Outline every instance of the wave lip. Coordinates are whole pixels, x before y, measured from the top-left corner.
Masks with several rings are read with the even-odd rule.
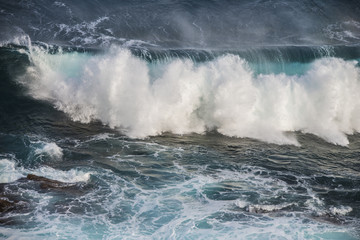
[[[360,131],[360,103],[357,96],[360,89],[357,62],[331,57],[319,59],[309,64],[306,71],[300,75],[272,74],[255,74],[247,61],[235,55],[227,54],[203,63],[197,63],[188,59],[175,59],[164,62],[149,63],[131,54],[127,49],[111,48],[107,53],[96,55],[85,53],[69,53],[49,54],[35,47],[30,55],[33,65],[28,68],[27,73],[18,80],[26,86],[33,97],[50,101],[60,110],[70,115],[73,120],[87,123],[97,118],[112,128],[121,128],[129,137],[141,138],[160,134],[164,132],[172,132],[177,134],[200,133],[213,129],[227,136],[253,138],[272,143],[298,145],[297,139],[290,132],[298,131],[314,134],[334,144],[345,145],[349,143],[346,135]]]

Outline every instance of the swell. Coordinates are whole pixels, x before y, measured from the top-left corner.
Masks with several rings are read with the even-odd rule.
[[[196,57],[207,51],[179,50],[175,56],[171,56],[172,50],[165,50],[162,54],[167,56],[162,61],[158,54],[155,60],[144,57],[144,49],[131,50],[117,47],[113,47],[103,52],[49,51],[37,46],[32,46],[30,51],[23,52],[28,55],[30,62],[24,74],[16,78],[17,83],[24,87],[33,98],[51,103],[57,109],[67,114],[72,120],[87,123],[97,120],[132,137],[139,138],[170,132],[178,134],[199,133],[215,130],[224,135],[236,137],[249,137],[273,143],[298,145],[296,138],[290,133],[297,131],[314,134],[334,144],[348,145],[347,135],[360,131],[360,103],[357,96],[360,89],[358,62],[350,59],[357,58],[357,52],[346,47],[344,52],[340,51],[341,47],[333,51],[328,51],[317,59],[313,51],[306,48],[296,48],[287,52],[263,50],[272,60],[252,62],[235,53],[211,53],[212,57],[196,61]],[[346,57],[328,57],[335,53]],[[261,71],[261,64],[266,64],[265,71]],[[306,59],[311,51],[314,57]],[[297,56],[304,60],[296,63]],[[186,53],[183,58],[179,53]],[[283,67],[278,68],[274,62]]]

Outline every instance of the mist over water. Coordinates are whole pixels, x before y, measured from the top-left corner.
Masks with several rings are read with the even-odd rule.
[[[358,1],[284,1],[66,1],[25,0],[27,1],[0,1],[0,238],[11,239],[360,239],[360,161],[360,99],[359,45],[360,31],[360,5]]]
[[[39,1],[2,1],[0,16],[3,42],[10,39],[15,35],[26,33],[35,41],[81,46],[105,46],[112,43],[123,44],[155,45],[164,47],[231,48],[237,48],[243,46],[292,45],[358,44],[360,33],[360,9],[358,1],[337,1],[333,0],[327,1],[264,1],[168,1],[122,1],[121,4],[110,0],[104,1],[54,1],[50,2],[37,0]]]

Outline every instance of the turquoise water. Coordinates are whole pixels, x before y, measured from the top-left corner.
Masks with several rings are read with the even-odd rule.
[[[295,239],[360,239],[360,164],[359,160],[360,138],[360,73],[359,68],[360,10],[359,1],[311,0],[250,1],[176,1],[113,1],[71,0],[51,1],[34,0],[20,1],[1,0],[0,5],[0,129],[0,239]]]

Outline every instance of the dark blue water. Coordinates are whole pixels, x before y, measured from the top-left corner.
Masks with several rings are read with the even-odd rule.
[[[360,31],[360,4],[356,1],[114,1],[29,1],[0,1],[0,238],[11,239],[360,239],[360,99],[359,45]]]

